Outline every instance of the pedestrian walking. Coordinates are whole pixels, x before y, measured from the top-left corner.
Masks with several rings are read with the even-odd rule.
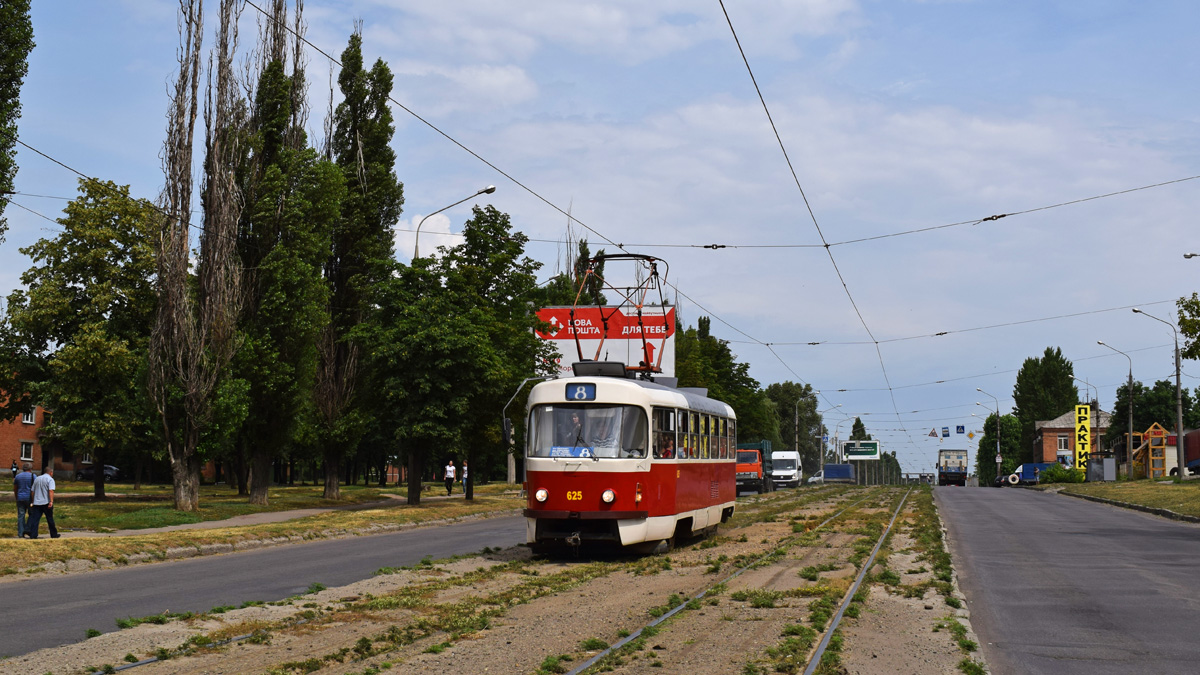
[[[454,461],[450,460],[444,471],[444,479],[447,492],[447,496],[451,496],[452,488],[456,478],[456,469],[454,465]]]
[[[44,514],[46,518],[51,538],[59,538],[53,515],[54,496],[56,485],[53,476],[53,468],[48,468],[33,481],[32,492],[32,517],[27,529],[30,539],[37,539],[40,519]]]
[[[468,476],[468,463],[465,459],[462,464],[461,481],[465,490],[466,485]]]
[[[18,516],[17,521],[17,539],[26,536],[26,522],[27,514],[30,510],[34,477],[31,472],[32,464],[26,461],[22,466],[22,471],[14,475],[13,484]]]
[[[16,460],[13,460],[10,470],[11,475],[15,478],[18,472],[18,465]]]

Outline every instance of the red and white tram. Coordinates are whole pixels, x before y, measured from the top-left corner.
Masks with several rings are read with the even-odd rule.
[[[575,363],[575,376],[540,383],[530,390],[526,439],[527,542],[536,550],[564,544],[576,546],[587,541],[607,542],[649,550],[669,550],[676,538],[712,530],[733,514],[735,502],[736,418],[730,405],[706,397],[703,390],[679,389],[632,377],[623,364],[607,362]]]

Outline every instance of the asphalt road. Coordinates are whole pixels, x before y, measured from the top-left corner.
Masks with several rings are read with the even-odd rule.
[[[1072,498],[1022,489],[964,488],[936,488],[938,508],[948,532],[955,564],[971,613],[971,620],[992,673],[1064,673],[1069,674],[1200,673],[1200,527]]]
[[[193,559],[63,576],[53,576],[0,584],[0,655],[12,656],[83,640],[89,627],[108,632],[116,630],[116,618],[141,617],[163,612],[206,611],[216,606],[239,605],[247,601],[273,601],[304,592],[314,582],[333,587],[368,578],[380,567],[412,565],[428,555],[436,559],[479,551],[486,547],[506,547],[525,541],[525,520],[519,516],[505,516],[386,534],[317,541]]]

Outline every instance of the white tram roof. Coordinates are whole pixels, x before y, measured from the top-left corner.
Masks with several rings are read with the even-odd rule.
[[[724,402],[709,398],[693,391],[671,387],[650,381],[627,378],[600,376],[579,376],[549,380],[535,385],[530,392],[529,406],[572,402],[566,395],[567,387],[584,383],[596,385],[596,399],[588,402],[643,404],[668,407],[685,408],[698,412],[736,418],[733,408]]]

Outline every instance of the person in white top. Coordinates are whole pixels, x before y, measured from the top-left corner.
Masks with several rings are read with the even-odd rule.
[[[32,513],[31,522],[27,525],[26,532],[31,539],[38,539],[39,520],[43,514],[46,518],[51,538],[60,538],[55,524],[53,514],[54,493],[56,488],[52,468],[46,468],[42,474],[34,479],[32,489]]]
[[[456,478],[456,469],[454,465],[454,461],[451,459],[445,469],[444,479],[448,497],[451,494],[453,485]]]

